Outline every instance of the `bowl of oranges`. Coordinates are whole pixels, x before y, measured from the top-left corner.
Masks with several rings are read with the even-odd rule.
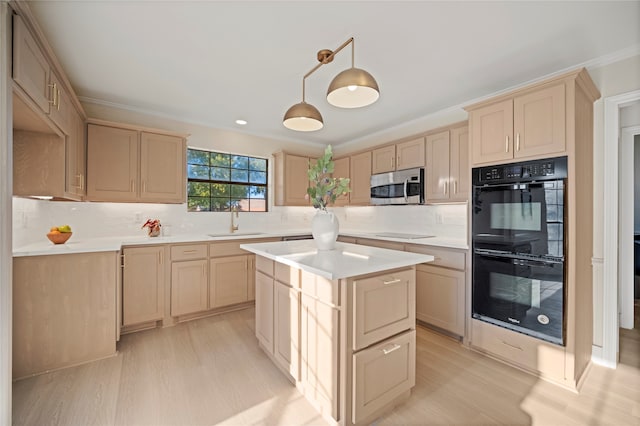
[[[48,239],[55,244],[64,244],[72,235],[71,229],[69,225],[65,225],[57,227],[51,227],[50,232],[46,234]]]

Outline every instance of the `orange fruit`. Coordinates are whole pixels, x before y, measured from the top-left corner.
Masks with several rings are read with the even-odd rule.
[[[51,230],[51,232],[49,233],[54,234],[60,234],[61,232],[57,230],[57,227],[55,230]]]
[[[58,231],[58,227],[51,227],[50,230],[51,232]]]

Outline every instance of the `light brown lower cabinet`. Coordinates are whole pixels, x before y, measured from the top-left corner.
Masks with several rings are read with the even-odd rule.
[[[274,296],[274,284],[273,277],[267,275],[257,270],[255,279],[256,289],[256,325],[255,323],[256,336],[261,345],[270,353],[273,353],[273,349],[274,323],[273,318]]]
[[[208,267],[206,259],[176,262],[172,262],[171,269],[171,316],[179,316],[207,310],[208,306]]]
[[[423,264],[416,266],[416,318],[420,320],[460,336],[464,336],[465,328],[465,272]]]
[[[116,353],[117,315],[118,252],[98,252],[73,254],[18,257],[13,258],[13,378],[16,379],[111,356]]]
[[[241,256],[230,256],[210,259],[209,305],[210,308],[214,308],[224,306],[240,303],[248,301],[249,269],[249,255],[243,255]]]
[[[294,380],[298,389],[328,422],[349,425],[370,423],[392,406],[408,396],[415,383],[415,268],[403,269],[338,280],[330,280],[306,271],[302,271],[258,256],[256,260],[256,336],[261,346],[278,366]]]
[[[352,421],[356,424],[369,417],[395,399],[415,386],[416,346],[416,330],[412,330],[384,341],[374,346],[359,352],[353,356],[353,365],[355,381],[353,385],[353,400]]]
[[[165,246],[136,247],[123,248],[123,274],[122,287],[123,309],[123,326],[138,324],[162,319],[164,315],[164,299],[165,279],[164,256]]]
[[[300,365],[299,361],[300,351],[300,292],[280,282],[276,281],[274,285],[274,307],[273,311],[274,317],[274,357],[281,367],[287,371],[295,381],[299,380],[300,370]]]

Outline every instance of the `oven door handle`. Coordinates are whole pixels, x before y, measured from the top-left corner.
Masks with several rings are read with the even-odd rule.
[[[534,259],[522,258],[517,256],[510,253],[486,252],[477,250],[473,253],[478,256],[495,258],[509,260],[513,265],[530,266],[551,267],[551,265],[556,264],[561,264],[565,262],[562,258],[554,259],[544,258],[546,259]]]

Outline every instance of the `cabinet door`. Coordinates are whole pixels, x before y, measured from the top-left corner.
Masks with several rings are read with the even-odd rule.
[[[210,308],[225,306],[248,301],[248,255],[241,256],[233,256],[210,259],[210,269],[209,304]]]
[[[248,287],[247,296],[249,301],[255,301],[255,283],[256,261],[256,255],[248,255],[248,281],[247,285]]]
[[[440,133],[427,136],[426,140],[427,154],[426,187],[426,198],[433,201],[448,200],[450,190],[449,186],[450,172],[450,142],[449,131],[445,131]]]
[[[172,203],[181,203],[185,202],[186,174],[186,163],[185,159],[186,145],[183,138],[174,136],[142,132],[140,136],[140,181],[141,185],[140,192],[140,202],[150,201]]]
[[[49,84],[49,79],[50,67],[45,57],[21,17],[13,14],[13,78],[16,82],[32,99],[40,108],[43,112],[48,113],[50,102],[52,102],[51,91]]]
[[[356,351],[406,330],[415,327],[416,312],[415,295],[415,272],[411,269],[371,277],[354,281],[353,319],[354,327],[353,350]]]
[[[469,198],[469,194],[471,182],[471,166],[469,162],[469,137],[468,127],[455,128],[451,130],[450,139],[450,200],[455,201],[467,201]]]
[[[428,265],[417,265],[416,274],[416,318],[430,324],[463,337],[465,329],[464,325],[465,275],[463,271],[456,271]]]
[[[300,331],[299,327],[300,321],[300,293],[290,287],[275,281],[274,308],[274,356],[283,369],[287,371],[297,382],[299,379],[299,371]]]
[[[274,302],[274,282],[273,277],[268,276],[263,273],[258,271],[256,275],[255,285],[256,283],[255,324],[256,336],[261,344],[268,352],[273,353],[274,331],[274,316],[273,312]]]
[[[12,335],[13,363],[13,379],[100,359],[116,354],[116,288],[118,269],[116,252],[97,252],[39,256],[14,257],[13,262],[13,331]]]
[[[309,201],[305,198],[309,184],[308,176],[307,172],[309,168],[309,158],[289,154],[285,154],[284,161],[284,195],[284,205],[291,206],[309,206]]]
[[[394,171],[396,166],[395,162],[396,160],[396,149],[395,145],[380,148],[372,150],[372,163],[371,170],[372,174],[385,173],[385,172]]]
[[[164,267],[163,263],[164,251],[164,246],[129,248],[123,249],[124,259],[122,289],[123,304],[123,326],[162,319],[164,306]]]
[[[370,151],[359,154],[350,157],[350,176],[351,180],[350,185],[351,186],[350,201],[351,205],[370,205],[370,194],[372,167],[372,153]]]
[[[136,201],[138,188],[138,133],[134,130],[124,129],[93,124],[89,124],[87,140],[87,196],[90,201]]]
[[[493,104],[471,111],[469,116],[470,124],[473,164],[480,164],[503,160],[513,159],[513,101],[510,99],[505,101]]]
[[[72,106],[70,117],[70,131],[66,139],[66,169],[65,192],[69,198],[74,199],[81,200],[85,193],[86,155],[86,135],[84,121],[78,112]]]
[[[178,316],[206,310],[208,307],[208,300],[207,296],[208,290],[207,261],[204,259],[200,260],[177,262],[172,262],[171,269],[171,316]]]
[[[396,155],[397,157],[396,170],[400,170],[425,166],[425,139],[422,137],[416,139],[410,140],[396,145]]]
[[[50,106],[49,112],[49,116],[54,123],[66,134],[68,135],[71,130],[70,127],[72,125],[71,120],[72,109],[74,109],[69,96],[63,86],[62,86],[58,77],[52,70],[50,73],[50,88],[52,92],[53,102]]]
[[[336,178],[350,178],[350,157],[345,157],[334,161],[334,171],[332,176]],[[345,194],[338,197],[333,205],[340,206],[349,205],[349,194]],[[350,183],[349,187],[351,188],[352,184]]]
[[[300,359],[302,384],[305,396],[319,406],[322,412],[328,414],[335,419],[337,419],[338,399],[339,363],[338,355],[339,351],[339,311],[309,296],[301,294],[301,350]]]
[[[538,156],[563,152],[566,148],[565,117],[565,84],[561,84],[514,98],[514,116],[515,150],[514,154],[516,158]]]
[[[356,424],[369,417],[399,396],[412,388],[415,384],[416,352],[416,332],[413,330],[382,342],[379,344],[353,355],[353,366],[354,372],[352,422]]]

